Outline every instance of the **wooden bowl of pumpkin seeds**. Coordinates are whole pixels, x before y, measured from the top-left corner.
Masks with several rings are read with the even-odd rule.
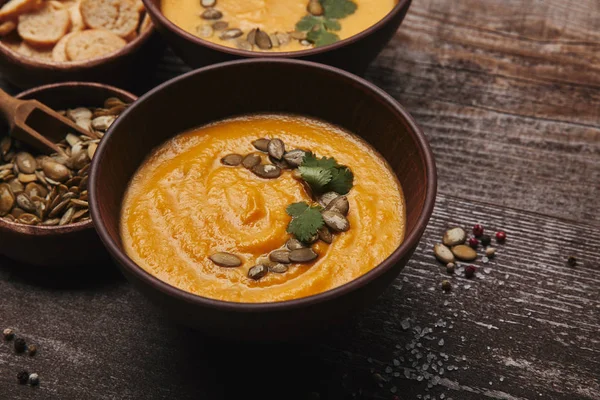
[[[44,154],[8,136],[8,127],[4,126],[0,133],[0,238],[0,254],[24,263],[40,266],[65,267],[92,263],[106,259],[106,253],[94,229],[89,213],[87,188],[91,161],[100,140],[65,132],[65,137],[58,145],[64,150],[63,154]],[[101,138],[116,119],[136,98],[134,94],[103,84],[76,82],[68,82],[37,87],[21,93],[17,97],[23,99],[35,99],[62,113],[83,128],[94,131]]]

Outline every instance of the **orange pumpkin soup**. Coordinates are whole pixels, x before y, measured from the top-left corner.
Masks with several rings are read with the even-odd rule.
[[[236,302],[270,302],[294,299],[312,295],[340,286],[368,272],[391,254],[403,240],[405,227],[405,206],[401,187],[386,162],[364,141],[332,125],[316,120],[292,115],[252,115],[221,121],[176,136],[155,150],[134,175],[124,198],[121,217],[121,235],[126,252],[137,264],[156,277],[180,289],[205,297]],[[271,163],[281,166],[281,161],[274,159],[271,146],[263,148],[269,155],[258,150],[261,138],[271,138],[270,144],[285,144],[286,158],[295,148],[312,152],[324,165],[335,159],[340,178],[353,175],[353,186],[342,200],[349,208],[328,213],[350,224],[342,229],[325,217],[333,202],[323,209],[318,204],[325,196],[318,197],[299,176],[312,171],[322,174],[314,178],[317,185],[331,179],[331,174],[316,167],[277,170],[278,176],[260,177],[276,169]],[[315,240],[317,236],[305,241],[303,255],[314,252],[315,259],[276,263],[271,260],[275,250],[287,257],[292,232],[300,226],[314,228],[310,223],[320,219],[321,214],[328,223],[321,228],[333,233],[329,239]],[[247,164],[251,157],[240,163],[241,156],[251,154],[260,164],[253,167]],[[224,260],[215,258],[215,254],[225,254]],[[299,160],[307,166],[308,155]]]

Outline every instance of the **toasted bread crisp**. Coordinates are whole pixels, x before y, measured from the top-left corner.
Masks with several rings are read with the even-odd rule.
[[[17,30],[22,39],[35,46],[49,46],[58,42],[68,31],[71,25],[69,13],[66,9],[55,9],[52,5],[48,4],[38,10],[23,14],[19,18]]]
[[[78,1],[73,4],[73,5],[69,7],[69,11],[71,20],[71,32],[80,31],[84,30],[86,27],[83,20],[80,10],[80,2]]]
[[[31,45],[24,41],[23,40],[17,49],[17,52],[25,56],[36,59],[46,61],[52,61],[52,51],[47,48],[39,48]]]
[[[7,22],[0,23],[0,36],[5,36],[9,34],[15,30],[17,26],[15,22],[11,21],[5,21]]]
[[[15,19],[21,14],[27,12],[36,8],[41,4],[41,0],[11,0],[3,5],[0,9],[0,21],[5,21],[11,19]]]
[[[66,53],[66,46],[67,42],[74,33],[73,32],[66,35],[62,38],[59,41],[54,47],[52,51],[52,57],[53,61],[60,62],[68,62],[69,60]]]
[[[123,38],[131,37],[138,27],[139,21],[139,13],[135,4],[132,0],[82,0],[80,7],[81,14],[84,22],[88,27],[95,29],[103,29],[108,30]]]
[[[78,61],[91,59],[101,57],[119,50],[124,47],[127,43],[124,39],[109,31],[98,29],[92,29],[79,32],[74,32],[72,36],[67,40],[66,47],[66,52],[67,58],[71,61]]]

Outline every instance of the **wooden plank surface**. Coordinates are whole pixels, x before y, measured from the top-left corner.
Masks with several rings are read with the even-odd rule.
[[[14,354],[9,344],[0,341],[0,399],[161,399],[300,398],[319,398],[432,399],[600,399],[600,278],[600,217],[597,210],[600,191],[600,9],[599,1],[517,0],[415,0],[402,28],[369,70],[366,77],[386,90],[408,108],[430,139],[439,170],[439,196],[433,218],[420,245],[405,271],[377,302],[342,329],[304,344],[234,344],[203,338],[185,328],[174,326],[161,316],[110,266],[100,271],[84,271],[76,275],[44,274],[0,257],[0,328],[11,326],[41,349],[35,358]],[[469,226],[476,222],[507,230],[510,238],[494,260],[480,267],[476,280],[452,277],[454,291],[445,295],[438,286],[447,276],[430,251],[447,226]],[[189,69],[169,54],[159,69],[154,85]],[[43,383],[38,389],[17,385],[15,375],[22,368],[39,373]],[[576,269],[565,265],[566,256],[573,254],[580,260]]]

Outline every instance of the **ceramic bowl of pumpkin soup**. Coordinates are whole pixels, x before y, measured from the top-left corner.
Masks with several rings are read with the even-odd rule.
[[[92,167],[90,193],[92,214],[99,234],[126,276],[171,318],[211,334],[241,339],[289,338],[313,333],[344,319],[371,302],[395,279],[416,247],[431,214],[436,192],[435,164],[425,137],[409,115],[397,102],[370,83],[338,69],[304,61],[260,59],[229,62],[194,71],[163,84],[142,97],[115,122],[97,150]],[[287,76],[297,76],[291,84]]]
[[[187,63],[193,67],[201,67],[212,63],[247,57],[299,58],[333,65],[357,73],[362,73],[392,37],[403,20],[412,0],[250,0],[246,1],[226,0],[143,0],[146,7],[156,27],[164,36],[176,53]]]

